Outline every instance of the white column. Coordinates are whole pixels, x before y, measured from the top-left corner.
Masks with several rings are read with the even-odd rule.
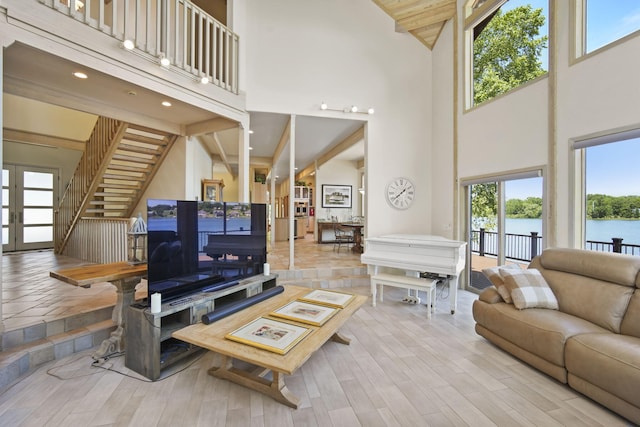
[[[270,180],[270,186],[269,203],[271,207],[270,212],[270,221],[271,227],[270,240],[272,247],[275,245],[275,216],[276,212],[275,205],[275,194],[276,182],[273,167],[270,174],[271,175]]]
[[[289,140],[290,161],[289,164],[289,197],[288,201],[289,206],[288,210],[289,214],[289,269],[294,270],[294,249],[295,241],[294,237],[295,233],[295,223],[294,200],[295,170],[295,128],[296,116],[291,114]]]
[[[249,173],[250,169],[249,152],[249,144],[250,140],[249,129],[249,116],[248,113],[240,125],[239,132],[239,138],[238,145],[239,143],[238,176],[238,201],[245,203],[250,202],[249,183]]]
[[[3,111],[3,78],[0,78],[0,165],[3,165]],[[2,269],[0,269],[0,339],[5,330],[3,319],[3,309],[2,311],[3,303],[2,294],[3,284]],[[5,48],[3,43],[0,58],[0,76],[3,76],[4,54]],[[1,189],[3,184],[2,179],[2,175],[0,172],[0,187]],[[2,211],[0,208],[0,223],[3,223],[2,218]],[[0,244],[0,260],[2,257],[2,247]],[[1,192],[0,194],[0,201],[3,202]],[[2,348],[2,344],[0,340],[0,351]]]

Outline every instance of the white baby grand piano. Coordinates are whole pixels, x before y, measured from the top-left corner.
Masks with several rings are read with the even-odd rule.
[[[420,273],[432,273],[448,277],[451,314],[455,313],[456,306],[458,278],[465,265],[465,254],[466,242],[447,239],[443,237],[431,235],[394,234],[377,237],[365,238],[365,249],[361,257],[362,263],[368,265],[369,275],[377,275],[381,267],[388,267],[403,270],[408,277],[419,277]]]

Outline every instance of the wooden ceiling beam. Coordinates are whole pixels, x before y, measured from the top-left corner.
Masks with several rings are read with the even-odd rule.
[[[290,130],[291,118],[290,116],[286,123],[281,136],[277,147],[276,148],[272,157],[272,164],[276,164],[282,153],[286,147],[289,141],[290,137]]]
[[[327,151],[319,156],[317,160],[312,164],[308,165],[295,175],[297,177],[304,177],[309,176],[318,168],[322,165],[357,143],[364,139],[364,125],[363,125],[350,135],[332,147]]]
[[[26,131],[7,128],[3,128],[3,137],[5,141],[10,141],[38,145],[49,146],[68,149],[79,151],[84,151],[86,147],[86,141],[77,140],[66,138],[47,135]]]
[[[207,120],[189,125],[185,126],[185,134],[189,136],[196,136],[235,128],[239,126],[239,123],[222,117],[218,117],[213,119]]]
[[[448,20],[454,16],[456,11],[456,6],[455,2],[448,1],[439,4],[426,7],[418,12],[407,14],[402,14],[398,15],[396,22],[402,27],[410,32],[417,29],[427,27],[436,24],[440,24]]]

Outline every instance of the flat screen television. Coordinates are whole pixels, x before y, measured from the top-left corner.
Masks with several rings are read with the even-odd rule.
[[[263,265],[266,261],[267,237],[267,220],[265,204],[148,199],[147,204],[148,254],[148,294],[161,293],[163,302],[177,299],[196,292],[206,292],[232,286],[240,279],[263,273]]]

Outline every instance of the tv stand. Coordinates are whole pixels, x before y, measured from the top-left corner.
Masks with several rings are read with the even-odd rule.
[[[271,275],[258,275],[239,280],[235,285],[216,291],[200,291],[163,303],[159,313],[151,313],[149,307],[142,306],[135,304],[128,307],[126,311],[125,356],[125,366],[141,375],[153,380],[160,378],[162,370],[192,354],[201,348],[171,337],[173,332],[190,325],[200,322],[202,316],[214,310],[234,302],[239,301],[276,286],[277,275]]]

